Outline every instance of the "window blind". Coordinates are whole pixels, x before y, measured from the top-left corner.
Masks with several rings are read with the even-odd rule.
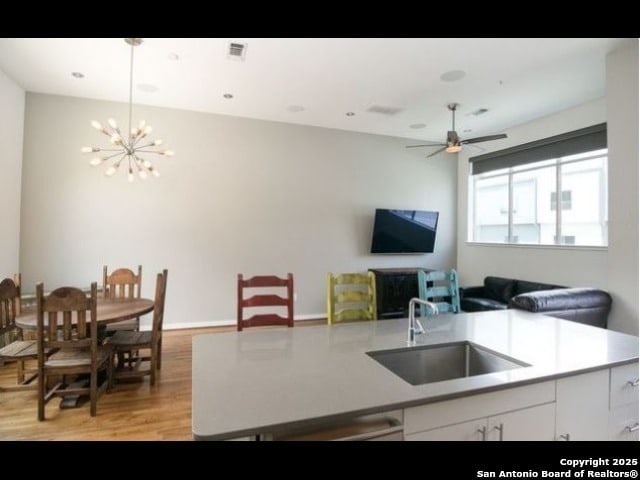
[[[565,133],[505,149],[468,158],[471,165],[471,174],[474,175],[551,159],[607,148],[607,133],[606,122],[596,125]]]

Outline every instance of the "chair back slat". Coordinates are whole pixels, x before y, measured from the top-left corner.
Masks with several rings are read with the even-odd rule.
[[[272,275],[260,275],[245,279],[242,274],[238,274],[237,285],[237,330],[242,331],[244,327],[275,325],[286,325],[293,328],[293,298],[294,294],[293,273],[288,273],[286,278],[282,278]],[[267,313],[257,313],[248,318],[245,318],[245,308],[252,308],[255,307],[286,307],[286,316],[283,316],[278,313],[271,312]],[[265,294],[254,294],[245,298],[245,289],[266,288],[280,288],[285,287],[286,295],[283,296],[271,293]]]
[[[327,314],[328,324],[341,321],[364,320],[377,320],[375,277],[372,271],[365,273],[343,273],[337,274],[329,273],[327,277]]]

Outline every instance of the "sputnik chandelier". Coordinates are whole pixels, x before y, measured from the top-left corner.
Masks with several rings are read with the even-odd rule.
[[[105,175],[111,177],[116,173],[123,162],[128,169],[128,181],[133,182],[136,173],[143,181],[150,174],[157,177],[160,175],[158,170],[147,158],[142,158],[143,154],[154,154],[164,156],[171,156],[175,153],[171,150],[164,150],[156,148],[163,143],[161,139],[151,141],[146,137],[152,132],[152,127],[143,120],[139,122],[138,126],[132,128],[132,112],[133,70],[134,47],[138,46],[144,41],[140,38],[126,38],[125,42],[131,46],[130,66],[129,107],[128,129],[126,135],[122,133],[117,123],[113,118],[109,118],[106,125],[94,120],[90,123],[95,129],[109,137],[112,145],[106,148],[92,146],[82,147],[81,152],[86,153],[106,153],[91,159],[89,163],[93,166],[98,166],[109,160],[115,159],[105,171]]]

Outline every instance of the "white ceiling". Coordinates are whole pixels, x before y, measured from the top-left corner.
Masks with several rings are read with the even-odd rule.
[[[151,84],[158,88],[152,93],[134,87],[134,103],[421,139],[443,141],[451,121],[446,105],[451,102],[461,103],[455,129],[464,138],[488,134],[604,96],[605,84],[605,54],[623,44],[623,39],[587,38],[583,39],[401,38],[300,38],[147,38],[135,51],[134,85]],[[18,39],[2,38],[0,42],[0,68],[28,91],[127,102],[129,90],[129,46],[117,38],[26,38]],[[248,44],[245,62],[226,58],[230,41]],[[456,82],[443,82],[439,76],[450,70],[464,70],[467,76]],[[403,108],[399,114],[387,115],[366,111],[372,105]],[[477,108],[488,108],[489,112],[480,116],[468,115]],[[417,123],[427,124],[427,128],[416,130],[408,126]],[[86,77],[80,80],[70,75],[74,71],[82,72]],[[290,112],[290,106],[303,106],[304,111]],[[222,97],[225,92],[235,96],[229,100]],[[179,55],[179,60],[169,59],[171,53]]]

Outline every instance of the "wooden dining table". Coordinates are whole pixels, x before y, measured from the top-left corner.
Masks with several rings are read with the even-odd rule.
[[[98,298],[96,308],[97,319],[98,325],[101,330],[105,328],[107,324],[127,320],[141,316],[150,312],[154,309],[154,300],[145,298],[123,299]],[[16,317],[16,325],[25,330],[31,330],[35,331],[37,328],[37,312],[35,308],[24,308],[20,315]],[[79,406],[83,397],[76,395],[68,395],[63,397],[60,404],[60,408],[74,408]],[[86,386],[88,379],[80,379],[68,387],[73,388]],[[44,322],[47,326],[47,315],[44,315]]]
[[[123,299],[98,298],[96,307],[97,321],[99,325],[103,325],[139,317],[152,311],[154,307],[154,300],[145,298]],[[21,314],[16,317],[16,324],[21,328],[27,330],[35,330],[37,327],[37,314],[35,308],[23,309]],[[46,314],[44,320],[46,326],[47,318]]]

